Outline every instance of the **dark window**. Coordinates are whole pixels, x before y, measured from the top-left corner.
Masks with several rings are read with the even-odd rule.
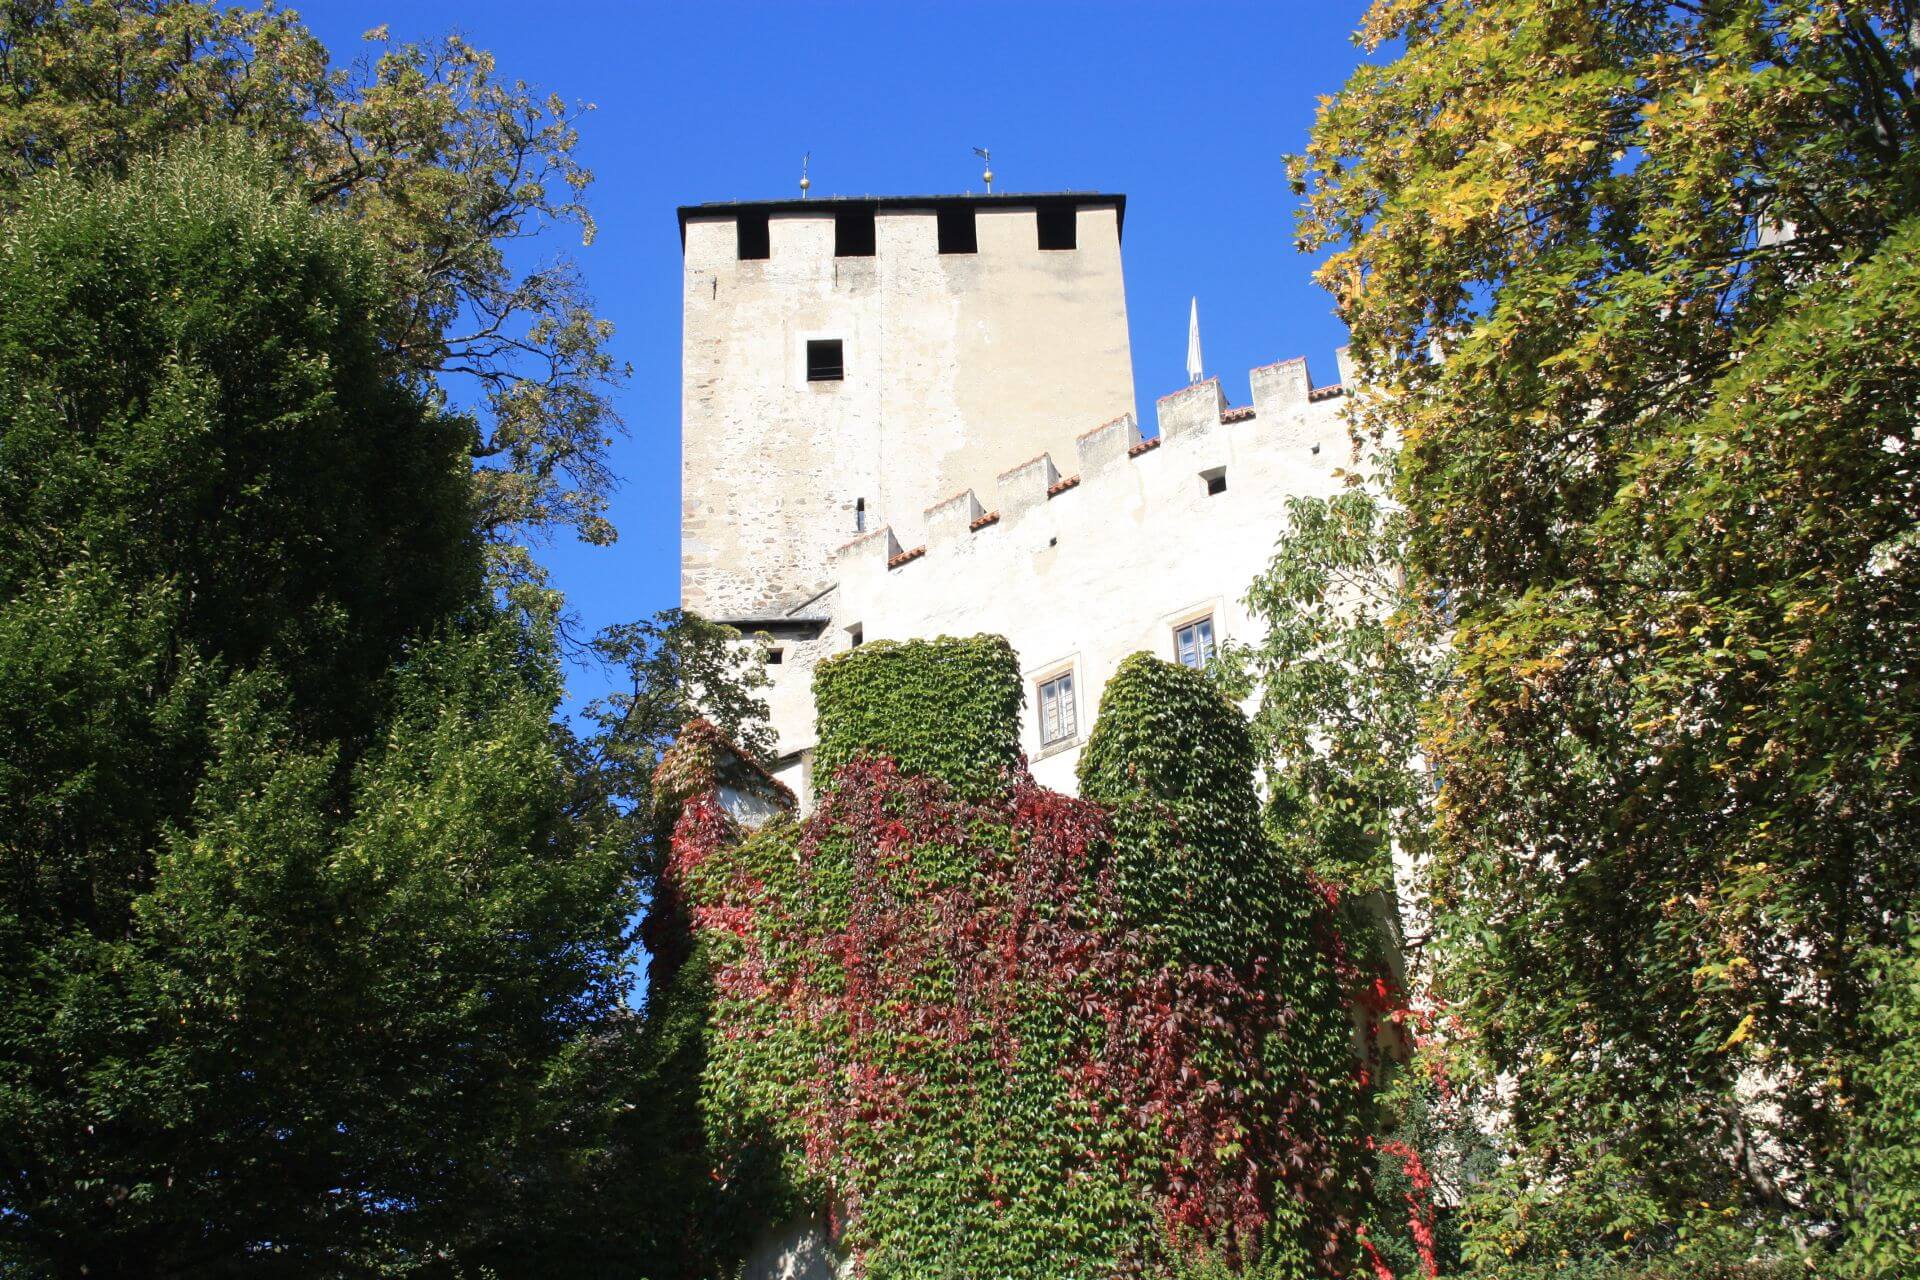
[[[835,257],[875,256],[876,250],[875,212],[868,210],[841,212],[835,214]]]
[[[1212,617],[1207,617],[1192,622],[1176,629],[1176,657],[1181,665],[1196,669],[1205,667],[1216,654]]]
[[[942,254],[975,254],[978,250],[974,208],[966,205],[944,206],[937,210],[938,252]]]
[[[856,499],[855,514],[855,532],[864,532],[866,523],[866,512],[864,497]]]
[[[779,665],[783,664],[784,651],[778,647],[769,647],[766,652],[765,661],[767,665]]]
[[[1041,206],[1037,211],[1038,247],[1042,250],[1074,250],[1077,246],[1077,211],[1074,205]]]
[[[862,624],[855,624],[847,629],[849,641],[849,647],[860,647],[864,640],[864,632]]]
[[[838,381],[844,378],[844,366],[841,340],[809,340],[807,344],[807,380],[812,381]]]
[[[736,221],[737,243],[737,255],[740,260],[764,260],[770,258],[770,236],[768,215],[762,214],[741,214]]]
[[[1227,486],[1225,468],[1219,468],[1202,473],[1202,478],[1205,483],[1207,494],[1211,496],[1220,494],[1226,491]]]

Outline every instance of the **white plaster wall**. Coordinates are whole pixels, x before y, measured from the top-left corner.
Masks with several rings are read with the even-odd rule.
[[[1141,649],[1172,661],[1177,624],[1210,613],[1218,640],[1256,638],[1241,598],[1270,559],[1291,496],[1332,494],[1341,486],[1336,471],[1352,462],[1341,397],[1309,398],[1306,365],[1298,360],[1255,371],[1256,417],[1222,422],[1217,384],[1201,384],[1161,401],[1161,444],[1131,456],[1126,446],[1138,437],[1130,418],[1090,433],[1065,459],[1051,459],[1062,480],[1078,473],[1080,482],[1048,498],[1046,465],[1018,471],[977,497],[979,507],[1000,512],[1001,519],[974,532],[966,500],[935,514],[924,554],[890,569],[888,561],[901,540],[882,532],[836,556],[833,635],[844,649],[846,629],[858,623],[867,640],[998,633],[1006,636],[1019,654],[1028,692],[1021,736],[1037,781],[1073,793],[1079,751],[1094,723],[1100,692],[1123,658]],[[1039,740],[1037,682],[1069,667],[1075,672],[1079,733],[1072,743],[1043,752]],[[779,727],[789,750],[812,744],[811,694],[782,702],[791,718]],[[1227,490],[1211,497],[1201,473],[1224,467]],[[806,672],[794,666],[783,677],[797,690]]]
[[[1132,406],[1133,390],[1116,206],[1081,205],[1075,251],[1038,250],[1034,209],[1003,205],[976,207],[978,254],[940,255],[933,209],[879,212],[874,258],[834,258],[833,205],[822,202],[819,212],[777,212],[770,220],[771,258],[739,262],[732,214],[694,212],[684,225],[682,596],[684,606],[717,618],[764,612],[824,585],[833,550],[855,535],[854,501],[866,498],[869,529],[888,523],[916,539],[923,507],[960,488],[990,486],[995,469],[1044,450],[1071,451],[1074,433]],[[806,342],[825,337],[843,341],[846,376],[840,383],[806,381]]]
[[[740,1280],[850,1280],[852,1269],[848,1261],[840,1258],[830,1245],[824,1224],[817,1218],[805,1217],[768,1230],[758,1240],[745,1259],[739,1274]]]
[[[782,649],[782,662],[765,667],[770,682],[762,694],[769,707],[769,722],[776,732],[775,756],[783,762],[777,776],[799,796],[805,813],[810,802],[810,785],[801,762],[787,759],[814,742],[812,686],[813,667],[823,658],[845,647],[845,636],[830,623],[815,634],[801,634],[787,627],[768,633],[768,641]],[[812,612],[830,613],[837,596],[831,590],[813,603]]]

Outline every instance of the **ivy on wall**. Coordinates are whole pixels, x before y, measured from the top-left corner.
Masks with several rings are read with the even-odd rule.
[[[682,785],[669,880],[688,912],[707,1024],[700,1096],[711,1182],[765,1223],[778,1205],[822,1205],[866,1280],[985,1275],[1021,1280],[1100,1276],[1313,1276],[1349,1273],[1362,1259],[1358,1215],[1367,1161],[1350,1042],[1327,952],[1327,923],[1305,878],[1273,865],[1260,837],[1247,732],[1236,711],[1195,675],[1139,655],[1114,678],[1083,762],[1084,800],[1044,790],[1027,776],[1016,747],[1021,688],[1014,654],[999,637],[870,645],[824,664],[819,681],[821,803],[805,823],[780,820],[740,839],[708,795]]]
[[[904,773],[938,777],[964,794],[978,797],[1001,787],[1004,774],[1020,767],[1019,714],[1025,698],[1015,653],[1003,637],[983,636],[902,642],[876,641],[825,660],[815,670],[815,692],[818,715],[815,775],[830,784],[836,772],[858,752],[892,758]]]

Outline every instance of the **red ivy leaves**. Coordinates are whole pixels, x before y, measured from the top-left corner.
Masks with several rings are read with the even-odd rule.
[[[1000,1108],[1008,1097],[1041,1097],[1068,1135],[1066,1182],[1100,1169],[1151,1200],[1169,1242],[1239,1248],[1257,1241],[1283,1195],[1305,1207],[1329,1267],[1357,1236],[1323,1181],[1336,1162],[1317,1118],[1323,1101],[1315,1080],[1276,1077],[1268,1047],[1288,1034],[1296,1013],[1279,998],[1271,961],[1257,958],[1239,970],[1169,959],[1127,914],[1113,881],[1111,820],[1099,805],[1042,789],[1022,772],[996,796],[969,801],[933,778],[903,776],[891,761],[859,756],[841,768],[799,837],[797,893],[763,896],[744,883],[698,904],[692,925],[741,940],[718,970],[721,1044],[750,1044],[768,1022],[737,1011],[777,1009],[776,1024],[815,1036],[815,1066],[798,1085],[789,1110],[804,1118],[804,1159],[843,1202],[850,1230],[858,1234],[866,1192],[884,1172],[892,1144],[940,1107]],[[711,796],[693,796],[679,815],[663,897],[733,837],[732,827]],[[1012,1171],[989,1166],[957,1171],[992,1198]]]

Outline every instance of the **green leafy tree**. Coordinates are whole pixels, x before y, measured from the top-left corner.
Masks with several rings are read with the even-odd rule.
[[[1250,588],[1245,603],[1262,632],[1258,641],[1224,646],[1222,661],[1209,668],[1233,697],[1256,697],[1250,728],[1267,785],[1267,824],[1271,838],[1288,851],[1289,860],[1350,893],[1392,892],[1394,849],[1411,861],[1423,856],[1432,818],[1433,780],[1421,757],[1421,723],[1445,677],[1446,654],[1430,610],[1412,593],[1405,571],[1407,522],[1390,495],[1393,458],[1383,454],[1373,476],[1359,477],[1333,498],[1292,498],[1273,559]]]
[[[769,763],[776,745],[767,719],[769,710],[759,691],[769,685],[761,647],[732,628],[675,608],[647,620],[610,626],[593,638],[592,650],[603,663],[622,672],[622,687],[589,705],[586,716],[601,728],[595,742],[611,767],[643,780],[649,778],[663,751],[690,721],[703,717],[756,763]],[[645,782],[630,788],[627,794],[645,798]]]
[[[1863,1070],[1864,1093],[1871,1101],[1861,1109],[1859,1130],[1853,1136],[1856,1158],[1849,1172],[1857,1226],[1846,1251],[1851,1276],[1868,1277],[1897,1275],[1920,1256],[1920,930],[1913,931],[1904,946],[1891,949],[1880,958],[1869,1016],[1881,1047],[1879,1056]]]
[[[381,307],[385,341],[407,371],[457,392],[484,411],[469,428],[480,527],[499,541],[508,568],[531,574],[532,564],[511,542],[565,527],[596,543],[615,536],[603,512],[613,480],[605,451],[619,422],[608,393],[623,371],[607,351],[612,326],[595,314],[576,267],[562,258],[523,272],[507,261],[509,246],[555,227],[574,226],[589,241],[595,228],[582,200],[592,175],[573,157],[580,108],[498,76],[494,56],[454,36],[426,44],[392,43],[382,28],[369,33],[365,55],[339,68],[293,12],[273,6],[224,8],[202,0],[5,0],[0,3],[0,207],[17,201],[31,175],[54,166],[118,175],[137,159],[210,130],[243,132],[298,182],[300,199],[353,218],[382,249],[387,291],[398,304]]]
[[[168,1276],[537,1271],[524,1249],[593,1182],[605,1119],[620,1101],[589,1077],[621,1035],[634,881],[631,833],[553,715],[561,693],[550,617],[503,606],[486,588],[465,451],[470,429],[424,394],[393,347],[388,265],[364,228],[320,212],[257,151],[130,163],[124,180],[40,179],[24,190],[0,240],[0,1269],[23,1275]]]
[[[1381,0],[1362,22],[1361,43],[1395,54],[1359,70],[1324,107],[1295,172],[1305,196],[1303,244],[1333,250],[1321,273],[1350,325],[1369,394],[1357,403],[1361,430],[1404,440],[1402,486],[1416,587],[1445,595],[1455,614],[1455,667],[1427,741],[1442,777],[1430,880],[1440,975],[1482,1082],[1497,1085],[1509,1161],[1478,1205],[1466,1250],[1478,1266],[1515,1273],[1589,1253],[1683,1268],[1708,1255],[1762,1265],[1845,1239],[1848,1134],[1872,1095],[1888,1032],[1867,1014],[1873,957],[1895,944],[1919,882],[1920,565],[1915,535],[1920,123],[1912,5],[1768,2],[1556,4],[1550,0]]]
[[[1208,671],[1234,699],[1254,698],[1251,734],[1266,786],[1264,821],[1268,840],[1288,865],[1307,869],[1336,906],[1344,994],[1379,1048],[1367,1064],[1379,1088],[1374,1097],[1375,1197],[1368,1237],[1394,1274],[1417,1275],[1459,1255],[1454,1219],[1436,1220],[1437,1194],[1453,1202],[1487,1171],[1487,1143],[1476,1131],[1467,1096],[1446,1083],[1447,1045],[1437,1039],[1424,1047],[1408,1071],[1397,1061],[1414,1051],[1414,1023],[1434,1016],[1432,977],[1423,963],[1425,921],[1402,897],[1417,890],[1419,868],[1427,856],[1438,786],[1422,752],[1422,728],[1448,675],[1440,612],[1416,595],[1406,573],[1407,520],[1391,493],[1396,456],[1384,448],[1334,496],[1291,499],[1273,559],[1249,589],[1245,602],[1261,633],[1252,643],[1229,643]]]

